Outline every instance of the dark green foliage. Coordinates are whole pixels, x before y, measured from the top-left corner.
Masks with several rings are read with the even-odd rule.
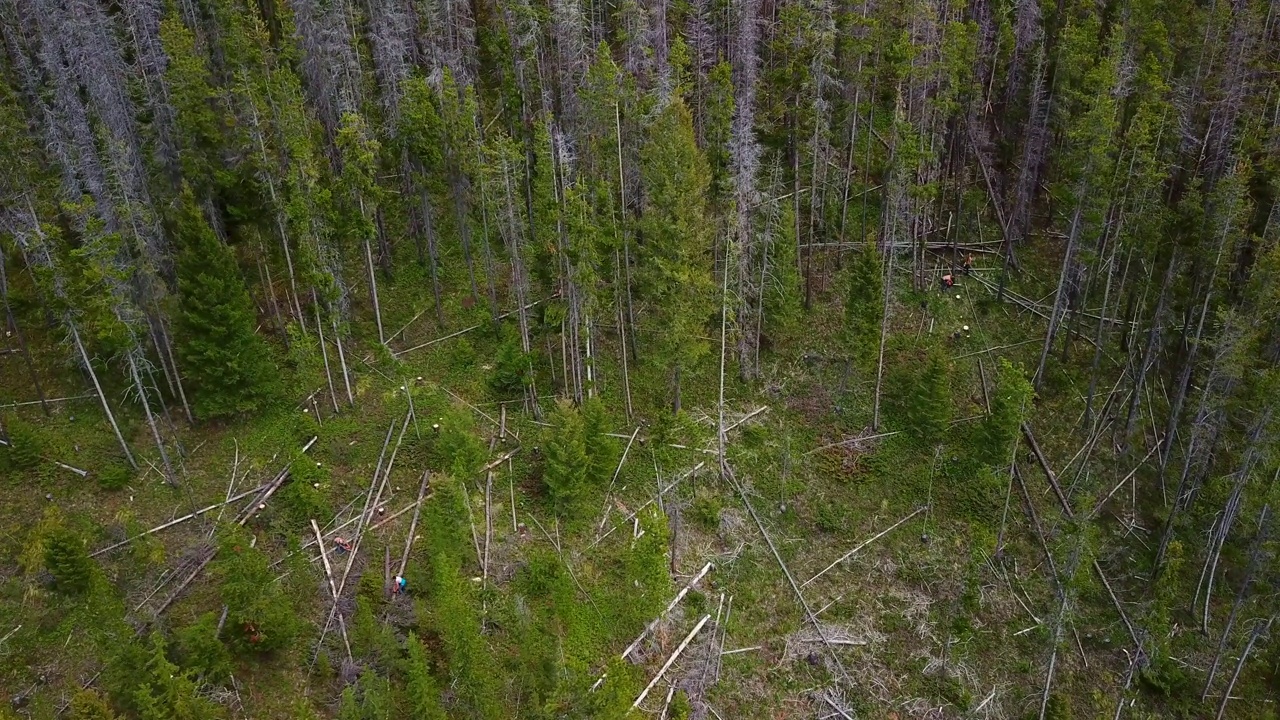
[[[848,288],[845,303],[845,328],[851,356],[864,368],[869,368],[877,356],[884,307],[883,288],[884,273],[881,254],[873,244],[869,243],[853,256],[847,276]]]
[[[1005,465],[1009,462],[1012,443],[1016,440],[1022,423],[1027,417],[1034,391],[1021,370],[1002,358],[997,368],[994,386],[990,392],[991,411],[978,428],[973,446],[974,453],[980,461],[995,466]]]
[[[81,593],[88,589],[91,578],[92,564],[82,539],[77,533],[64,528],[56,528],[44,538],[44,561],[46,569],[50,572],[58,589],[68,593]]]
[[[267,344],[255,331],[256,319],[253,304],[245,288],[231,250],[220,242],[208,226],[190,193],[186,192],[179,204],[173,232],[179,247],[178,262],[179,314],[177,347],[194,412],[202,418],[227,416],[256,410],[268,403],[278,389],[279,378]]]
[[[431,558],[431,603],[417,605],[425,627],[439,639],[449,674],[456,684],[460,698],[474,716],[483,720],[494,720],[505,716],[496,675],[496,663],[482,633],[478,607],[470,581],[461,574],[459,564],[447,555],[439,554]]]
[[[219,584],[221,598],[229,609],[223,636],[228,646],[237,653],[266,653],[289,646],[298,630],[299,622],[289,597],[275,580],[276,574],[270,569],[267,557],[262,551],[251,547],[248,535],[238,528],[224,535],[220,542],[217,556],[211,568]]]
[[[407,638],[408,657],[404,660],[404,673],[405,679],[404,698],[412,717],[418,720],[447,720],[447,715],[442,701],[440,685],[431,674],[427,655],[420,640],[414,632],[410,631]]]
[[[195,623],[177,631],[175,638],[176,658],[201,681],[220,685],[230,677],[232,669],[230,652],[218,636],[218,617],[214,612],[203,614]]]
[[[106,490],[119,490],[124,488],[130,481],[133,475],[131,468],[126,464],[122,462],[118,462],[105,466],[98,474],[98,482],[99,486]]]
[[[935,348],[909,350],[899,357],[888,382],[887,391],[900,428],[917,440],[928,445],[934,445],[942,440],[952,414],[953,404],[949,382],[949,365],[941,351]]]
[[[685,515],[696,525],[706,531],[713,531],[719,528],[720,522],[720,513],[722,509],[722,503],[718,495],[709,491],[700,491],[699,490]]]
[[[224,716],[222,709],[197,693],[197,685],[190,672],[182,669],[168,659],[163,638],[157,632],[151,636],[150,653],[133,694],[133,701],[141,720],[210,720]]]
[[[374,613],[375,603],[381,602],[382,596],[380,591],[376,601],[370,599],[368,595],[364,594],[357,598],[356,611],[348,623],[350,627],[350,637],[353,653],[370,661],[380,670],[388,672],[396,665],[401,653],[392,627],[377,620]],[[365,578],[381,578],[381,573],[366,573]]]
[[[532,379],[530,358],[521,348],[519,338],[509,334],[499,345],[488,383],[491,389],[501,397],[506,398],[520,397]]]
[[[44,452],[44,443],[36,428],[19,419],[14,419],[8,422],[6,429],[9,445],[6,453],[12,467],[19,470],[27,470],[37,467],[42,461],[42,456]]]
[[[341,696],[338,716],[338,720],[386,720],[390,715],[393,702],[392,690],[388,679],[371,670],[365,670],[360,676],[356,684],[345,688]]]

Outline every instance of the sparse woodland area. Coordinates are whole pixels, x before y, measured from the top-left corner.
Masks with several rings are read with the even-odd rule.
[[[1274,0],[968,0],[0,0],[0,442],[0,719],[400,718],[1275,718],[1280,716],[1280,483],[1280,5]]]

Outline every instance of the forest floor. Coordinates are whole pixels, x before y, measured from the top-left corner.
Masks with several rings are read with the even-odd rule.
[[[331,604],[318,553],[298,546],[313,536],[300,513],[312,507],[324,532],[357,515],[392,425],[406,419],[405,388],[414,387],[415,406],[380,505],[388,516],[413,505],[423,472],[432,469],[424,441],[434,424],[468,416],[491,449],[492,473],[466,479],[481,585],[501,595],[532,552],[553,550],[575,574],[589,601],[605,578],[598,559],[631,542],[637,527],[628,516],[647,503],[658,502],[673,520],[673,584],[678,590],[710,562],[713,568],[632,656],[650,679],[704,614],[712,617],[641,706],[657,718],[675,684],[715,717],[1022,717],[1040,711],[1048,668],[1053,667],[1052,697],[1078,717],[1110,716],[1126,683],[1129,629],[1073,541],[1058,499],[1025,441],[1018,448],[1020,480],[974,473],[964,426],[983,415],[997,357],[1035,367],[1045,324],[1030,303],[997,302],[990,286],[1000,271],[981,267],[951,290],[899,291],[892,313],[891,337],[933,338],[953,358],[954,431],[939,448],[920,448],[900,434],[872,430],[876,374],[847,361],[838,336],[842,275],[820,275],[815,305],[793,337],[779,339],[761,360],[763,377],[750,388],[729,372],[723,410],[731,478],[721,478],[716,438],[720,419],[718,363],[710,359],[684,382],[687,420],[670,438],[682,447],[656,450],[652,423],[666,401],[665,377],[641,363],[630,368],[635,419],[625,417],[615,333],[605,327],[598,382],[621,451],[634,438],[596,518],[562,535],[539,484],[538,424],[519,402],[496,397],[487,382],[497,344],[482,308],[449,307],[443,329],[418,311],[430,304],[429,284],[408,276],[384,287],[383,318],[389,333],[388,353],[371,342],[346,350],[353,372],[353,407],[340,386],[332,400],[315,359],[290,357],[293,404],[234,423],[189,427],[171,406],[166,436],[184,468],[179,488],[164,484],[140,418],[126,417],[131,444],[150,460],[123,491],[104,491],[94,481],[95,472],[117,452],[92,396],[54,404],[47,419],[34,404],[16,410],[41,426],[48,459],[89,471],[87,478],[48,462],[24,475],[10,470],[0,505],[0,686],[33,714],[65,708],[73,691],[96,680],[104,648],[141,628],[181,628],[220,606],[215,586],[200,576],[158,617],[154,613],[208,545],[218,517],[225,523],[245,504],[236,503],[98,555],[105,581],[84,601],[66,601],[43,585],[30,539],[55,514],[83,531],[94,551],[271,480],[289,462],[313,462],[319,500],[275,499],[249,523],[261,548],[279,562],[279,581],[298,599],[310,627],[281,659],[238,662],[232,683],[212,695],[236,717],[290,717],[297,698],[306,696],[323,715],[332,715],[342,683],[341,671],[307,670]],[[1078,512],[1135,466],[1101,441],[1080,460],[1085,378],[1054,372],[1029,421],[1049,464]],[[358,553],[352,576],[380,575],[384,546],[400,558],[412,516],[409,511],[371,531]],[[1131,611],[1145,592],[1135,559],[1098,557],[1123,607]],[[1092,532],[1149,534],[1128,513],[1136,480],[1113,497]],[[83,396],[83,385],[59,358],[45,356],[39,369],[50,396]],[[1,402],[33,399],[19,357],[0,358]],[[1052,578],[1054,573],[1085,578],[1062,607]],[[637,628],[616,626],[602,645],[619,654]],[[389,623],[407,610],[390,601],[378,614]],[[1093,347],[1080,336],[1071,351],[1087,358]],[[498,653],[514,641],[491,628]],[[1047,568],[1044,538],[1056,562],[1080,566]],[[539,389],[559,387],[549,366]],[[358,337],[378,337],[367,322],[354,329]],[[1036,289],[1014,283],[1009,290],[1036,298]],[[473,325],[479,328],[408,351]],[[318,439],[304,457],[297,454],[312,436]],[[905,271],[894,282],[910,287]]]

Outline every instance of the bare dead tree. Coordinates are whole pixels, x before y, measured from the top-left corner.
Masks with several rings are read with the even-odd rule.
[[[1213,663],[1207,673],[1206,683],[1202,692],[1201,702],[1207,701],[1213,682],[1227,645],[1233,628],[1264,555],[1263,547],[1267,539],[1269,527],[1269,505],[1264,505],[1259,515],[1258,526],[1249,551],[1249,562],[1222,633]]]
[[[368,38],[384,113],[383,118],[387,127],[394,128],[399,121],[399,108],[403,92],[403,84],[410,74],[414,19],[404,0],[381,0],[367,3],[368,13]]]
[[[735,320],[739,369],[745,380],[756,375],[755,359],[760,339],[756,313],[763,315],[762,299],[765,288],[756,281],[757,235],[753,220],[760,200],[756,184],[759,171],[760,148],[755,136],[755,89],[757,85],[759,0],[739,0],[734,7],[736,28],[731,59],[734,88],[734,114],[732,119],[730,147],[734,204],[723,266],[725,276],[735,272],[733,314]]]

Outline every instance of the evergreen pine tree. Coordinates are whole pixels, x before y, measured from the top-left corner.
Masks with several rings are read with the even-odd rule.
[[[268,346],[255,332],[255,312],[230,249],[221,243],[210,230],[188,191],[183,196],[174,230],[180,249],[178,261],[178,280],[180,299],[178,349],[195,413],[202,418],[220,417],[256,410],[265,405],[275,393],[278,377]]]
[[[902,369],[897,378],[898,387],[894,388],[903,429],[914,438],[930,446],[942,441],[952,410],[952,401],[949,383],[949,369],[946,361],[939,351],[932,349],[921,352],[924,357],[910,357],[911,366]]]
[[[410,631],[407,638],[407,657],[405,661],[405,696],[411,716],[418,720],[447,720],[447,715],[444,708],[439,684],[431,674],[426,651],[415,633]]]
[[[877,355],[883,309],[883,267],[880,252],[869,242],[864,248],[855,255],[848,272],[848,289],[845,306],[846,314],[846,331],[851,355],[860,366],[869,368]]]
[[[176,632],[176,646],[179,658],[185,667],[195,673],[200,680],[211,683],[220,684],[230,676],[232,669],[230,652],[218,636],[218,616],[211,612],[203,615],[193,624]]]
[[[243,531],[237,529],[222,538],[213,570],[219,582],[221,598],[228,608],[227,623],[223,633],[229,647],[238,652],[266,653],[289,646],[298,628],[298,619],[290,599],[276,580],[264,553],[251,546]]]
[[[18,419],[13,419],[6,426],[8,445],[5,449],[11,466],[19,470],[26,470],[34,468],[40,464],[43,451],[43,443],[41,437],[34,427]]]
[[[608,420],[603,403],[599,397],[593,397],[584,401],[580,410],[583,430],[583,442],[588,458],[588,482],[595,487],[601,487],[608,484],[614,470],[617,459],[617,440],[608,436]]]
[[[1001,357],[996,373],[995,386],[991,392],[991,411],[978,428],[973,450],[979,460],[993,466],[1005,465],[1009,460],[1010,449],[1031,406],[1031,399],[1034,394],[1030,383],[1020,369]]]
[[[562,401],[554,413],[544,441],[545,453],[544,482],[557,513],[566,520],[572,519],[581,508],[588,492],[588,478],[591,470],[584,432],[584,425],[581,413],[566,401]]]
[[[705,208],[710,176],[705,158],[695,142],[690,116],[682,101],[676,98],[654,119],[647,143],[641,151],[641,166],[647,201],[639,224],[642,237],[639,292],[649,300],[653,309],[648,326],[648,356],[661,359],[673,382],[673,409],[679,412],[681,371],[692,366],[708,352],[709,346],[703,328],[712,313],[711,236]]]
[[[182,670],[166,656],[164,639],[158,632],[151,635],[151,649],[142,674],[142,680],[134,693],[134,702],[139,711],[140,720],[210,720],[224,716],[220,708],[209,700],[197,693],[197,685],[188,671]]]
[[[71,593],[81,593],[88,589],[92,567],[82,539],[74,532],[64,528],[55,528],[44,540],[44,558],[45,566],[52,575],[58,589]]]

